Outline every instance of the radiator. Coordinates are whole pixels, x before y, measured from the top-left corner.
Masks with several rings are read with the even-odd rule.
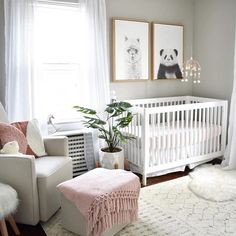
[[[84,173],[93,168],[95,164],[94,151],[93,143],[92,134],[91,132],[85,132],[77,131],[79,132],[73,131],[67,131],[69,132],[63,131],[65,132],[58,132],[53,135],[60,135],[67,136],[68,138],[68,143],[69,155],[72,159],[73,169],[73,177],[75,177]]]

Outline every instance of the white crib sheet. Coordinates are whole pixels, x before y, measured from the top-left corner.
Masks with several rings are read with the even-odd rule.
[[[150,147],[155,145],[155,149],[164,149],[169,148],[169,149],[192,145],[200,143],[220,136],[222,131],[222,126],[215,124],[208,124],[201,122],[197,122],[192,124],[186,124],[186,122],[180,123],[182,122],[174,122],[169,125],[161,123],[160,125],[150,125],[148,134]],[[142,130],[142,126],[131,126],[127,132],[127,129],[124,133],[126,135],[134,137],[134,140],[132,142],[136,143],[140,148],[143,135]],[[213,142],[217,142],[217,140],[213,140]]]

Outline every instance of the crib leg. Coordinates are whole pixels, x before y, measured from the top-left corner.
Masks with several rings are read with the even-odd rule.
[[[142,178],[142,185],[145,186],[146,186],[147,182],[147,178],[146,175],[143,175]]]

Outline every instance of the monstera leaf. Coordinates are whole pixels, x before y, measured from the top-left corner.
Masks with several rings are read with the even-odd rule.
[[[77,111],[84,114],[82,123],[86,126],[84,127],[96,129],[100,132],[99,138],[104,140],[107,144],[109,152],[115,152],[116,148],[119,143],[125,143],[128,139],[132,139],[133,137],[122,134],[122,129],[128,126],[132,122],[133,116],[132,112],[129,110],[132,106],[129,102],[115,102],[107,105],[105,112],[107,116],[105,120],[100,118],[95,110],[79,106],[73,106]]]

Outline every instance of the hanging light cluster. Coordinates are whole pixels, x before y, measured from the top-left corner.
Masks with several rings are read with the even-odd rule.
[[[190,79],[191,81],[192,79],[193,83],[200,83],[200,77],[201,67],[198,61],[195,60],[191,57],[190,59],[186,61],[187,62],[183,64],[182,72],[183,78],[181,81],[184,82],[188,82]]]

